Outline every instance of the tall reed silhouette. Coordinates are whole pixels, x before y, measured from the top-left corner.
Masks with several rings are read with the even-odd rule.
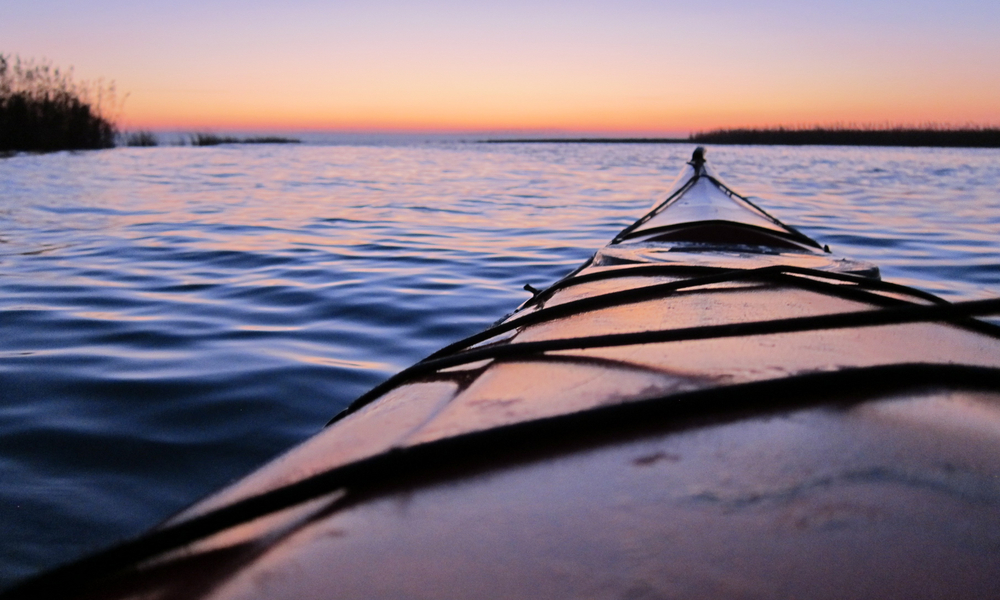
[[[62,71],[46,61],[23,60],[18,56],[0,54],[0,151],[50,151],[72,149],[93,149],[114,147],[117,132],[113,116],[120,108],[113,84],[80,82],[73,82],[72,70]]]
[[[191,146],[212,146],[226,144],[292,144],[301,143],[300,139],[276,136],[262,136],[241,138],[229,136],[221,136],[209,133],[195,133],[190,136],[189,140]]]
[[[145,130],[124,133],[121,137],[121,140],[125,146],[134,147],[150,147],[159,145],[159,140],[153,132]]]

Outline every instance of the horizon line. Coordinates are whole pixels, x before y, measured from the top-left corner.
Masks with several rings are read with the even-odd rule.
[[[119,126],[121,132],[151,131],[158,133],[188,134],[209,133],[288,133],[340,135],[391,135],[408,136],[417,135],[446,136],[491,136],[533,138],[540,136],[555,139],[570,137],[582,139],[663,139],[680,140],[694,135],[723,131],[808,131],[812,130],[865,131],[917,130],[922,131],[959,131],[1000,129],[1000,124],[986,123],[964,123],[960,124],[944,123],[841,123],[741,125],[700,128],[651,129],[549,128],[470,127],[466,128],[444,127],[351,127],[248,125],[149,125],[131,124]]]

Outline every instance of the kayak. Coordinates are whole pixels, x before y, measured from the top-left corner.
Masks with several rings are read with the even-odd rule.
[[[843,258],[725,185],[698,148],[662,200],[576,270],[531,298],[495,325],[429,356],[362,395],[314,437],[139,537],[28,580],[2,593],[2,598],[511,598],[988,597],[1000,590],[1000,328],[976,317],[1000,314],[1000,299],[950,303],[926,292],[881,280],[877,266]]]

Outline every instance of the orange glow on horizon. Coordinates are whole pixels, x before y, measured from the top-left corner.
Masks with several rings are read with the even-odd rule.
[[[547,2],[458,3],[447,0],[414,3],[386,0],[374,3],[253,3],[236,11],[233,4],[179,0],[178,6],[108,0],[120,8],[97,21],[87,5],[37,0],[12,5],[13,17],[0,22],[6,49],[24,56],[46,56],[59,65],[77,65],[80,79],[114,78],[120,92],[130,94],[119,122],[123,129],[200,130],[316,130],[408,132],[551,131],[654,135],[729,127],[843,125],[1000,125],[1000,84],[996,57],[1000,55],[1000,12],[980,0],[955,0],[959,4],[923,5],[918,10],[847,0],[845,4],[738,3],[730,1],[679,4],[624,0],[620,4]],[[47,23],[59,19],[62,28],[24,26],[18,23]]]
[[[915,93],[924,83],[914,77],[885,81],[862,77],[849,85],[814,74],[790,82],[777,77],[717,82],[695,69],[678,77],[679,89],[641,73],[619,75],[616,81],[595,82],[574,74],[552,84],[543,75],[507,80],[437,76],[421,80],[385,78],[373,85],[347,81],[339,88],[328,83],[299,80],[292,73],[278,85],[265,87],[246,83],[235,77],[228,86],[198,91],[135,92],[128,98],[122,121],[125,129],[194,130],[314,130],[360,132],[582,132],[625,135],[663,135],[735,127],[843,125],[918,126],[932,123],[945,126],[995,126],[1000,120],[993,87],[1000,94],[1000,83],[968,84],[960,95],[954,86]]]
[[[593,111],[589,114],[516,113],[500,114],[493,112],[459,114],[445,110],[422,112],[402,109],[398,112],[378,111],[336,114],[289,111],[237,110],[208,110],[195,114],[166,107],[160,112],[128,111],[122,129],[238,131],[307,131],[453,133],[494,132],[541,132],[570,134],[581,132],[605,135],[676,135],[723,128],[844,126],[873,127],[917,127],[931,125],[949,127],[997,127],[1000,120],[991,117],[988,111],[970,111],[963,113],[946,113],[930,110],[918,110],[889,112],[877,110],[847,110],[820,112],[789,109],[783,110],[751,110],[744,107],[718,107],[708,110],[649,110],[618,114],[613,110]]]

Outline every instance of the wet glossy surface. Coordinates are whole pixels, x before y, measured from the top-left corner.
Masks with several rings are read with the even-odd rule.
[[[698,221],[723,220],[748,224],[774,231],[782,232],[786,231],[771,220],[753,210],[740,201],[734,200],[714,183],[707,179],[701,178],[684,191],[683,195],[669,203],[668,207],[632,231],[633,236],[655,228]]]
[[[387,451],[591,409],[658,398],[669,404],[675,395],[696,390],[810,374],[894,364],[963,365],[1000,368],[1000,338],[943,323],[912,323],[874,327],[864,327],[593,348],[524,355],[493,361],[474,361],[464,369],[454,368],[412,377],[352,414],[348,414],[306,443],[180,517],[185,518]],[[795,279],[786,284],[732,283],[703,286],[650,300],[633,300],[522,325],[494,344],[502,345],[670,329],[678,329],[878,310],[879,305],[830,295],[841,285],[812,291],[795,287]],[[556,306],[565,291],[609,294],[606,280],[593,285],[584,282],[555,292],[550,299]],[[635,289],[632,277],[610,280],[629,290]],[[530,320],[518,312],[507,322],[520,323]]]
[[[996,395],[946,394],[893,400],[846,410],[817,409],[702,428],[672,436],[649,438],[417,490],[405,490],[344,510],[332,518],[304,527],[209,596],[213,598],[328,598],[333,584],[338,598],[664,598],[808,597],[813,598],[926,598],[990,596],[1000,578],[1000,412]]]
[[[145,583],[162,598],[588,598],[903,598],[990,597],[1000,577],[1000,395],[968,392],[922,392],[870,398],[864,404],[822,406],[752,417],[681,421],[664,431],[652,426],[618,431],[598,443],[551,454],[542,440],[520,444],[513,460],[473,466],[470,471],[430,467],[413,476],[423,485],[412,485],[403,473],[373,490],[354,489],[345,504],[310,522],[284,516],[297,525],[266,546],[231,546],[229,560],[203,553],[124,580],[96,598],[141,598],[132,582]],[[210,587],[182,577],[186,570],[218,577]],[[231,533],[207,540],[206,545],[222,549]],[[302,510],[315,511],[332,500],[328,497]]]
[[[572,269],[649,208],[691,153],[688,146],[481,146],[459,144],[435,147],[158,148],[0,159],[0,478],[0,527],[6,535],[0,583],[78,555],[144,529],[319,429],[327,419],[376,382],[448,343],[485,327],[525,299],[524,282],[541,287]],[[880,264],[884,277],[956,298],[991,297],[1000,289],[996,232],[1000,226],[1000,156],[996,151],[720,148],[709,150],[714,167],[740,192],[763,195],[763,208],[845,255]]]

